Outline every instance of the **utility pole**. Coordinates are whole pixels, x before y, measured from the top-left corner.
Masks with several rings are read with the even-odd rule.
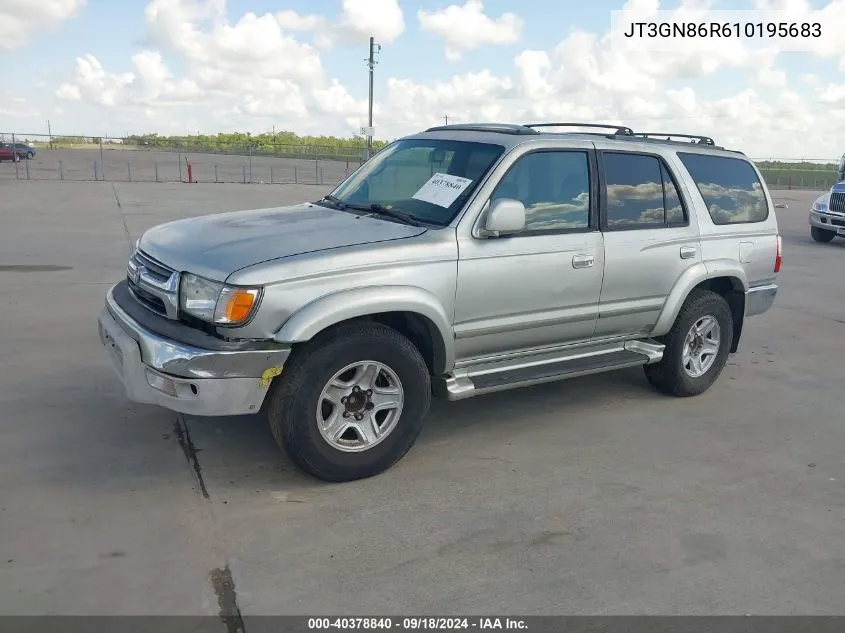
[[[445,123],[448,127],[448,115],[444,115]]]
[[[375,57],[376,52],[381,50],[381,46],[374,43],[374,37],[370,37],[369,44],[369,55],[368,59],[369,77],[369,112],[367,134],[367,159],[371,158],[372,152],[373,136],[374,132],[373,125],[373,95],[374,69],[376,64]]]
[[[49,118],[47,121],[48,131],[48,135],[49,141],[48,145],[49,149],[53,150],[53,144],[51,130],[51,126]]]

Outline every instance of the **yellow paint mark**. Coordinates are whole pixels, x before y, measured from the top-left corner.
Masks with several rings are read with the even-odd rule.
[[[280,375],[282,372],[282,366],[278,366],[269,368],[263,372],[260,381],[260,385],[265,388],[269,386],[273,378]]]

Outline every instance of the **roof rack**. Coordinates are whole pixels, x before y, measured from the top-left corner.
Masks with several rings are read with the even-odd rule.
[[[483,123],[474,124],[468,123],[466,124],[455,124],[432,127],[427,129],[426,132],[441,131],[450,131],[455,130],[462,131],[491,132],[518,135],[532,135],[539,134],[539,132],[527,126],[513,124]]]
[[[630,127],[610,124],[583,123],[565,122],[563,123],[542,123],[526,124],[525,127],[529,128],[552,127],[585,127],[590,128],[613,129],[615,135],[633,136],[634,132]]]
[[[634,135],[648,138],[651,137],[665,137],[665,140],[669,141],[673,137],[692,139],[691,142],[697,144],[716,145],[713,139],[709,137],[700,135],[694,135],[675,133],[641,133],[639,132]]]
[[[716,149],[744,155],[744,151],[730,150],[721,146],[717,146],[712,138],[707,136],[676,133],[635,132],[627,126],[608,124],[565,122],[567,123],[536,123],[523,125],[504,123],[470,123],[445,125],[428,128],[426,132],[443,131],[463,131],[488,132],[515,135],[536,135],[542,133],[534,128],[561,127],[579,127],[612,130],[608,133],[583,132],[584,135],[595,135],[604,136],[609,139],[646,142],[658,144],[669,143],[687,147],[691,144],[704,145]],[[673,140],[673,137],[677,138],[690,139],[687,141]]]

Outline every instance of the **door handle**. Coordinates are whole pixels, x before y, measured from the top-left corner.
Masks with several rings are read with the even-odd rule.
[[[574,269],[587,268],[592,267],[594,263],[594,255],[575,255],[572,259],[572,265]]]
[[[695,257],[697,251],[695,247],[691,246],[682,246],[680,249],[680,259],[689,259]]]

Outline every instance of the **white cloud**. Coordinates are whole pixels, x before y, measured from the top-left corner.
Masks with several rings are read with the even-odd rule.
[[[362,39],[372,36],[380,43],[390,43],[396,40],[405,30],[404,16],[397,0],[342,0],[343,13],[338,23],[338,28]]]
[[[388,44],[394,42],[405,30],[404,15],[397,0],[342,0],[342,12],[336,20],[330,21],[321,15],[311,14],[303,15],[291,10],[285,10],[276,14],[276,18],[282,28],[293,31],[313,32],[315,45],[321,48],[331,48],[336,41],[352,45],[364,45],[372,35],[379,44]]]
[[[4,0],[0,5],[0,51],[6,51],[21,47],[29,43],[34,33],[54,28],[60,23],[77,15],[80,9],[86,4],[86,0]]]
[[[827,84],[821,93],[818,99],[821,103],[839,106],[845,105],[845,84]]]
[[[64,83],[57,89],[55,94],[57,98],[70,101],[82,99],[79,87],[77,85],[73,84]]]
[[[845,116],[835,115],[845,102],[845,86],[783,72],[776,50],[748,50],[739,42],[718,47],[697,45],[675,56],[646,51],[626,53],[612,46],[612,33],[573,31],[555,45],[525,49],[513,57],[512,66],[498,64],[494,70],[479,66],[455,76],[446,72],[434,80],[420,81],[397,73],[384,77],[386,91],[377,89],[373,115],[378,138],[393,138],[441,123],[447,114],[450,122],[484,121],[574,120],[625,124],[639,130],[702,133],[754,155],[804,156],[840,152],[829,148],[829,138],[845,134]],[[368,118],[365,85],[353,78],[331,78],[322,63],[323,46],[351,43],[363,59],[371,31],[382,44],[399,37],[406,27],[397,0],[378,0],[379,5],[367,12],[372,0],[347,0],[336,17],[288,12],[230,15],[224,0],[150,0],[145,14],[152,42],[129,60],[110,60],[108,69],[92,54],[77,58],[74,74],[56,89],[57,98],[88,103],[94,126],[166,133],[248,130],[291,129],[299,133],[355,135]],[[730,91],[716,80],[725,69],[746,74],[748,88]],[[626,7],[643,15],[660,8],[655,0],[630,0]],[[683,5],[687,11],[706,6],[706,2],[687,0]],[[474,3],[453,6],[461,11]],[[100,133],[86,128],[79,133]]]
[[[507,12],[495,19],[485,15],[483,0],[469,0],[463,5],[450,5],[444,9],[431,12],[422,9],[418,11],[417,16],[422,29],[437,34],[445,41],[445,53],[447,58],[454,61],[460,59],[462,54],[488,44],[498,45],[515,43],[520,39],[524,25],[524,20],[513,13]]]

